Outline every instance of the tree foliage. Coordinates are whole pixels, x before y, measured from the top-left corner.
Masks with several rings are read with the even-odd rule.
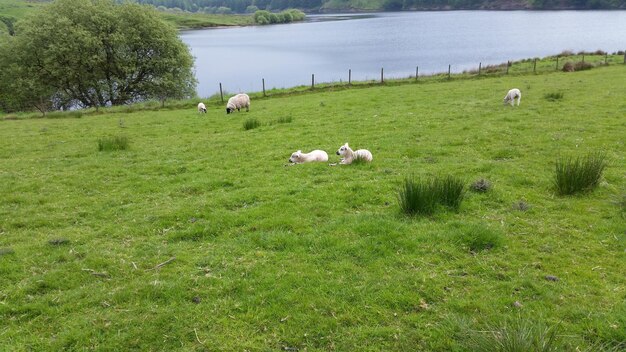
[[[135,4],[118,5],[112,0],[57,0],[39,12],[16,24],[16,36],[0,41],[0,64],[8,68],[0,73],[0,106],[7,110],[22,108],[27,105],[34,106],[44,100],[50,108],[69,106],[97,107],[124,104],[147,99],[157,98],[163,101],[167,98],[178,98],[194,95],[196,82],[192,71],[193,59],[184,43],[178,38],[176,29],[161,21],[154,8]]]

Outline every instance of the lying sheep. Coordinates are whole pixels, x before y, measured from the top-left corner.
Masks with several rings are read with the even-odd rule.
[[[250,99],[248,95],[246,94],[237,94],[229,99],[227,103],[226,110],[227,114],[229,114],[235,110],[240,111],[241,108],[245,107],[247,112],[248,110],[249,112],[250,103]]]
[[[336,153],[336,154],[344,157],[340,160],[340,164],[350,164],[356,159],[363,160],[367,162],[371,162],[373,158],[372,153],[365,149],[361,149],[354,151],[349,147],[348,143],[343,144]]]
[[[517,97],[517,105],[519,106],[521,99],[521,93],[519,89],[515,88],[514,88],[510,90],[509,90],[507,94],[504,98],[503,104],[511,103],[509,104],[514,107],[515,100]]]
[[[289,159],[289,162],[296,164],[311,162],[328,162],[328,156],[326,152],[322,150],[314,150],[309,153],[303,153],[299,150],[294,152]]]
[[[204,103],[200,102],[197,107],[198,111],[198,112],[202,113],[206,113],[207,111]]]

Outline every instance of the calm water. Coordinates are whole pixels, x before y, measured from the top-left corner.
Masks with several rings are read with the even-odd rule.
[[[198,94],[204,97],[219,92],[219,82],[230,93],[261,91],[264,77],[267,89],[311,84],[311,73],[317,82],[348,81],[348,69],[352,70],[352,80],[377,79],[383,67],[386,77],[406,77],[415,73],[415,67],[419,66],[420,74],[444,72],[451,63],[453,73],[477,67],[478,63],[495,64],[513,60],[557,54],[564,50],[581,51],[593,51],[600,49],[610,52],[626,49],[626,11],[448,11],[444,12],[421,12],[379,13],[371,15],[309,16],[309,21],[295,24],[191,31],[182,33],[181,39],[189,45],[196,60],[196,76],[199,80]]]

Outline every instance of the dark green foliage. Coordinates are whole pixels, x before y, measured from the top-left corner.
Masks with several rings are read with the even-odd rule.
[[[544,99],[548,100],[549,101],[557,101],[563,99],[564,94],[562,93],[564,92],[550,92],[552,93],[548,93],[544,94]]]
[[[407,178],[400,190],[398,196],[401,211],[408,215],[429,215],[434,213],[437,205],[436,193],[437,193],[432,181],[417,181]]]
[[[127,137],[123,136],[117,136],[113,137],[106,137],[98,139],[98,151],[109,151],[124,150],[128,149],[129,145],[129,141]]]
[[[542,324],[518,318],[511,322],[507,322],[499,326],[491,326],[472,332],[469,338],[469,350],[488,352],[540,352],[561,351],[562,349],[558,326],[548,327]]]
[[[282,123],[291,123],[293,120],[294,119],[290,116],[286,117],[282,117],[277,120],[277,123],[281,124]]]
[[[498,247],[502,244],[503,241],[502,234],[487,227],[480,225],[463,226],[455,235],[455,238],[472,252],[477,252]]]
[[[305,19],[305,14],[301,11],[294,9],[290,9],[279,13],[272,13],[268,11],[264,10],[259,10],[254,13],[254,19],[255,23],[262,25],[282,23],[289,23],[295,21],[301,21]]]
[[[163,101],[167,98],[184,98],[195,94],[195,79],[192,72],[193,60],[188,48],[179,38],[176,29],[161,20],[157,12],[151,7],[128,3],[118,4],[112,0],[58,0],[44,7],[39,12],[17,23],[14,38],[0,43],[0,64],[4,67],[0,72],[0,106],[6,106],[16,110],[22,110],[26,107],[35,107],[43,113],[69,106],[96,107],[125,104],[153,98]]]
[[[586,156],[573,158],[569,157],[564,157],[557,159],[555,168],[554,185],[559,195],[570,195],[580,192],[589,191],[597,187],[603,172],[607,165],[605,154],[600,152],[586,154]]]
[[[408,215],[414,215],[418,214],[427,215],[434,213],[438,205],[444,206],[455,210],[459,209],[464,196],[464,184],[459,178],[452,176],[447,176],[415,181],[415,180],[408,178],[405,181],[399,192],[398,197],[401,210]]]
[[[574,63],[570,62],[566,62],[563,66],[562,71],[567,72],[572,72],[584,70],[588,70],[594,67],[594,65],[588,62],[579,61],[579,62]]]
[[[437,190],[439,203],[450,208],[454,210],[458,210],[464,197],[464,183],[460,178],[450,175],[442,177],[436,178],[434,182]]]
[[[253,118],[250,118],[246,120],[243,125],[244,130],[249,130],[254,129],[260,126],[261,125],[259,121],[258,120]]]

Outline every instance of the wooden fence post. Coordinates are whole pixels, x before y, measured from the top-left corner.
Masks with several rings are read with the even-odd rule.
[[[311,89],[314,89],[314,83],[315,85],[314,80],[314,74],[312,74],[311,85]]]
[[[585,56],[586,55],[582,54],[582,63],[586,62],[585,61]]]
[[[385,83],[384,82],[384,68],[381,68],[381,84]]]
[[[222,104],[224,102],[223,95],[222,85],[220,81],[219,85],[220,89],[220,94]]]
[[[415,77],[416,81],[418,80],[419,68],[419,66],[416,66],[416,73]]]
[[[265,82],[264,77],[262,80],[263,94],[263,96],[266,97]]]
[[[605,53],[605,66],[608,62],[608,53]]]
[[[448,73],[448,79],[452,78],[451,77],[451,64],[449,64]]]
[[[533,73],[536,73],[536,67],[537,59],[535,58],[533,62]]]
[[[351,85],[351,69],[349,69],[349,76],[348,85]]]
[[[559,56],[557,56],[556,59],[556,66],[555,70],[558,71],[559,63]]]
[[[479,66],[478,74],[480,77],[481,73],[482,64],[480,61]]]
[[[506,74],[510,73],[509,72],[510,61],[507,61],[506,70]]]

